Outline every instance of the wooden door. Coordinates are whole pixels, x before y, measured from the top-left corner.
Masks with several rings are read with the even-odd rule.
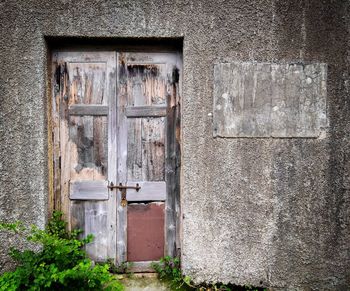
[[[86,248],[90,257],[97,261],[103,261],[109,258],[115,258],[116,248],[116,198],[115,193],[107,189],[108,181],[116,181],[116,97],[116,52],[53,52],[53,83],[52,116],[53,142],[54,190],[55,208],[63,211],[71,228],[80,228],[85,234],[93,234],[95,238]]]
[[[176,256],[179,246],[179,179],[180,157],[180,75],[182,70],[180,56],[175,53],[148,53],[59,51],[53,53],[52,106],[52,116],[53,186],[55,208],[63,210],[71,228],[81,228],[85,235],[92,233],[95,237],[94,242],[87,246],[87,252],[92,259],[99,261],[112,259],[119,264],[126,261],[140,262],[156,260],[165,255]],[[112,182],[114,185],[133,186],[137,184],[141,187],[139,191],[132,189],[126,189],[126,205],[122,206],[122,191],[108,188]],[[143,266],[148,263],[139,263]]]
[[[118,108],[118,181],[124,185],[133,186],[140,185],[141,189],[137,191],[133,189],[127,190],[127,207],[121,207],[120,195],[117,196],[117,253],[118,261],[146,262],[156,260],[165,255],[175,256],[180,243],[176,240],[179,230],[178,220],[179,210],[180,114],[180,82],[181,63],[178,55],[169,53],[118,53],[118,96],[117,100]]]

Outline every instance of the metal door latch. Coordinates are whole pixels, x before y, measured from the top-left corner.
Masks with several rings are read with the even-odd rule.
[[[119,183],[119,185],[114,185],[112,181],[110,184],[110,185],[107,186],[110,190],[117,189],[121,192],[121,204],[124,208],[127,204],[126,195],[126,190],[129,189],[134,189],[138,192],[141,188],[137,182],[136,186],[123,186],[122,183]]]

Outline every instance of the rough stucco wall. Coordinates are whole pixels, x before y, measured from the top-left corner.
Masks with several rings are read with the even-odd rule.
[[[300,288],[339,289],[349,284],[350,186],[349,89],[350,10],[348,1],[284,1],[280,0],[200,1],[90,1],[86,0],[68,1],[25,1],[5,0],[0,3],[0,119],[0,182],[0,218],[21,219],[29,223],[44,224],[47,210],[47,187],[46,64],[45,36],[136,37],[184,37],[183,130],[183,175],[182,179],[183,225],[183,270],[197,281],[218,281],[288,288]],[[212,113],[213,64],[224,61],[312,61],[328,63],[328,109],[330,126],[326,139],[225,139],[212,137],[212,121],[208,113]],[[0,267],[3,271],[9,265],[5,255],[8,238],[3,235],[0,239]]]

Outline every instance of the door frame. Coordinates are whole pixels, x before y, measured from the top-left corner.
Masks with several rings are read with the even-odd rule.
[[[178,91],[178,99],[176,104],[172,104],[168,110],[169,115],[172,120],[169,119],[166,126],[168,138],[172,138],[175,140],[174,147],[169,147],[165,150],[167,155],[166,164],[171,163],[171,167],[175,172],[173,176],[168,178],[174,183],[167,183],[167,193],[171,190],[174,195],[168,199],[168,194],[167,194],[165,220],[165,246],[164,255],[168,255],[173,257],[181,255],[181,239],[182,235],[181,220],[181,204],[180,200],[181,194],[181,179],[182,131],[181,116],[182,110],[181,106],[182,100],[182,76],[183,70],[182,59],[182,51],[179,49],[165,49],[161,47],[143,47],[139,45],[122,48],[119,46],[103,46],[92,49],[88,46],[74,47],[61,47],[56,45],[53,49],[49,50],[50,54],[48,68],[49,91],[48,106],[48,138],[49,188],[49,214],[54,210],[63,210],[65,219],[67,219],[69,228],[71,229],[69,214],[63,206],[65,197],[61,197],[60,189],[57,186],[57,180],[60,176],[61,170],[58,166],[59,160],[57,156],[57,144],[55,144],[55,138],[57,135],[57,128],[53,123],[55,97],[54,93],[53,70],[52,55],[54,51],[70,51],[74,52],[97,51],[113,51],[117,54],[121,52],[142,52],[147,53],[160,52],[175,53],[179,61],[180,68],[178,76],[178,86],[173,88]],[[123,263],[122,256],[118,255],[118,233],[117,235],[115,264],[119,264]],[[135,270],[144,270],[146,266],[142,261],[135,265]],[[118,112],[115,117],[111,112],[109,118],[118,118]],[[112,130],[109,125],[108,132]],[[118,218],[117,224],[121,222]],[[174,208],[174,211],[169,211]]]

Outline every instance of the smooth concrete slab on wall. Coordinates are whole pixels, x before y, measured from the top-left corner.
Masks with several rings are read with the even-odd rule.
[[[214,106],[213,110],[214,136],[225,137],[266,137],[289,138],[297,137],[306,138],[319,137],[327,125],[327,106],[326,102],[327,90],[326,84],[327,78],[327,64],[289,64],[246,62],[235,62],[216,64],[214,68]]]
[[[346,289],[349,284],[350,227],[349,222],[350,197],[348,172],[350,156],[349,73],[349,38],[350,10],[348,1],[285,1],[279,0],[195,1],[122,0],[90,1],[86,0],[68,1],[5,0],[0,3],[0,64],[0,145],[0,219],[21,220],[43,226],[47,217],[48,195],[48,147],[50,134],[47,130],[48,95],[47,68],[49,49],[63,44],[63,37],[74,37],[64,41],[67,46],[73,40],[92,40],[96,46],[109,39],[114,42],[121,39],[142,41],[148,38],[166,42],[170,38],[183,38],[184,71],[182,105],[182,262],[183,272],[197,281],[216,281],[268,286],[290,290],[311,288],[322,290]],[[288,63],[327,63],[327,103],[328,125],[322,138],[213,138],[213,118],[214,64],[235,62]],[[5,271],[11,264],[6,254],[8,246],[19,243],[15,239],[1,234],[0,269]],[[48,39],[56,39],[54,46]]]

